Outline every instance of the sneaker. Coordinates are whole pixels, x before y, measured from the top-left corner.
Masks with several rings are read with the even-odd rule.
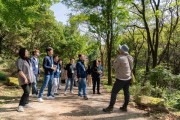
[[[88,100],[88,97],[86,96],[84,96],[84,100]]]
[[[109,112],[109,113],[113,112],[113,107],[106,107],[108,108],[103,108],[104,113],[105,112]]]
[[[77,95],[80,97],[82,97],[82,95],[80,94]]]
[[[60,95],[58,93],[54,93],[54,95]]]
[[[23,107],[26,108],[34,108],[29,104],[27,104]]]
[[[38,102],[43,102],[44,100],[42,98],[38,98]]]
[[[95,94],[95,91],[93,91],[93,94]]]
[[[97,94],[101,94],[99,91]]]
[[[32,94],[32,97],[37,97],[37,95],[36,94]]]
[[[64,96],[68,95],[67,94],[66,90],[64,93]]]
[[[52,100],[56,98],[53,96],[47,96],[47,99]]]
[[[74,94],[74,92],[72,91],[69,92],[72,94]]]
[[[125,107],[121,107],[118,109],[124,112],[127,112],[127,108]]]
[[[24,112],[24,107],[23,106],[19,106],[17,110],[19,112]]]

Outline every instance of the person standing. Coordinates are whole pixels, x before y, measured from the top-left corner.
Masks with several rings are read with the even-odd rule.
[[[97,84],[97,94],[101,94],[100,91],[100,76],[102,73],[102,72],[99,66],[99,61],[98,60],[94,60],[93,63],[92,69],[92,73],[93,87],[93,94],[95,94],[95,89]]]
[[[62,69],[61,71],[62,67],[62,61],[63,60],[59,59],[59,65],[60,69],[59,67],[60,71],[60,72],[58,84],[58,90],[61,90],[61,83],[62,85],[61,79]]]
[[[33,97],[37,97],[38,93],[37,83],[39,78],[38,79],[40,72],[39,59],[38,58],[40,54],[38,49],[35,49],[32,54],[34,55],[31,57],[32,66],[33,68],[33,72],[34,74],[36,79],[35,82],[32,83],[32,95]]]
[[[79,59],[76,65],[77,72],[77,76],[79,84],[78,85],[78,96],[82,97],[82,95],[81,91],[83,90],[83,92],[84,100],[88,100],[87,94],[86,91],[86,71],[85,67],[84,62],[86,59],[85,55],[81,54],[78,55]]]
[[[58,86],[60,74],[60,68],[59,59],[57,55],[56,54],[53,58],[54,60],[54,64],[56,67],[57,68],[55,72],[54,70],[54,77],[52,87],[52,96],[57,95],[59,95],[57,91],[58,90]]]
[[[70,93],[73,94],[74,94],[73,89],[75,77],[75,68],[76,70],[74,63],[75,61],[74,58],[70,59],[70,63],[66,65],[65,71],[66,69],[66,76],[67,74],[66,79],[67,77],[66,81],[67,79],[66,84],[64,95],[68,94],[67,93],[67,91],[69,83],[70,83]]]
[[[19,84],[22,88],[24,93],[23,94],[20,100],[18,109],[17,110],[18,112],[22,112],[24,111],[24,107],[30,107],[29,102],[29,98],[31,83],[33,83],[35,81],[35,77],[33,73],[32,63],[31,62],[29,58],[29,53],[27,49],[25,48],[21,48],[19,51],[19,57],[16,62],[16,64],[18,71],[18,78]]]
[[[87,70],[87,84],[90,88],[92,85],[92,80],[91,73],[92,73],[90,64],[89,63]]]
[[[39,102],[43,102],[44,100],[42,99],[43,93],[45,89],[47,86],[48,84],[48,88],[47,99],[54,99],[54,97],[51,93],[52,87],[52,83],[54,75],[53,76],[54,72],[55,70],[56,72],[56,66],[54,66],[53,57],[52,58],[53,54],[53,48],[49,47],[46,48],[47,56],[46,55],[43,61],[44,75],[44,81],[41,88],[39,93],[38,100]]]
[[[108,107],[103,109],[104,112],[111,112],[113,111],[114,103],[115,105],[117,95],[120,90],[123,89],[124,93],[124,103],[122,107],[120,107],[120,110],[126,112],[130,97],[129,89],[131,77],[131,67],[133,64],[133,57],[129,55],[128,51],[130,50],[126,44],[123,45],[119,45],[118,55],[115,61],[114,62],[113,66],[115,70],[116,78],[116,80],[114,84],[112,89],[110,103]]]
[[[100,60],[97,62],[99,62],[99,66],[98,67],[101,72],[102,72],[100,76],[100,80],[104,74],[104,69]]]

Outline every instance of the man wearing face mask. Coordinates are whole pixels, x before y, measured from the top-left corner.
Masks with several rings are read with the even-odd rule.
[[[35,49],[32,54],[34,55],[31,57],[32,66],[33,68],[33,72],[34,74],[36,79],[35,82],[32,83],[32,95],[33,97],[37,97],[38,93],[37,83],[39,78],[38,79],[40,72],[39,59],[38,58],[40,54],[39,50],[37,49]]]

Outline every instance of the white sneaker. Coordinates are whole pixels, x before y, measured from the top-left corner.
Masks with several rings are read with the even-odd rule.
[[[32,97],[37,97],[37,95],[36,94],[32,94]]]
[[[19,112],[24,112],[24,110],[23,106],[19,106],[17,110]]]
[[[44,100],[42,98],[38,98],[38,102],[43,102]]]
[[[68,95],[67,94],[66,90],[64,93],[64,96]]]
[[[74,94],[74,92],[72,91],[69,93]]]
[[[27,104],[23,107],[26,108],[34,108],[29,104]]]
[[[47,96],[47,100],[48,99],[52,100],[56,98],[52,96]]]

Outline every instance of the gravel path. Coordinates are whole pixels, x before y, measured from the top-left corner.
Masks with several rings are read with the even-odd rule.
[[[102,94],[100,95],[93,95],[90,87],[89,86],[87,91],[88,93],[89,100],[86,101],[81,98],[77,96],[77,88],[75,88],[74,92],[76,93],[73,95],[69,93],[65,97],[63,94],[63,90],[60,91],[60,95],[55,98],[57,99],[53,100],[46,100],[44,97],[45,101],[43,103],[39,103],[36,98],[30,98],[31,102],[31,105],[34,107],[31,109],[25,109],[25,112],[21,113],[17,112],[16,109],[18,105],[19,99],[19,97],[11,102],[7,103],[9,104],[4,104],[0,109],[0,120],[148,120],[149,118],[145,116],[146,112],[131,107],[129,108],[127,113],[122,112],[118,110],[119,106],[121,106],[122,102],[118,101],[116,103],[114,111],[112,114],[102,112],[102,108],[107,107],[108,103],[109,103],[110,93],[107,93],[102,90]],[[16,97],[18,96],[13,96]]]

